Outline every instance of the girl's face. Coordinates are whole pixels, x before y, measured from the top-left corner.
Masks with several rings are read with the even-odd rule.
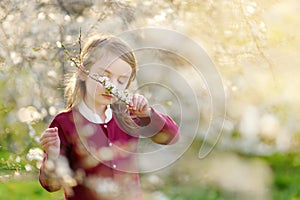
[[[119,58],[113,55],[107,55],[100,59],[91,67],[90,72],[91,75],[96,74],[105,76],[109,78],[111,83],[112,83],[120,90],[125,90],[129,80],[132,70],[131,66],[126,62]],[[86,102],[92,106],[107,105],[114,103],[117,99],[113,95],[109,95],[105,94],[105,88],[101,84],[87,76],[86,81],[86,94],[84,98]]]

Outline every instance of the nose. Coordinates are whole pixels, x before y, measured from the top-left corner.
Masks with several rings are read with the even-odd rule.
[[[117,78],[110,77],[109,80],[114,86],[118,86],[117,83],[118,83],[116,79]]]

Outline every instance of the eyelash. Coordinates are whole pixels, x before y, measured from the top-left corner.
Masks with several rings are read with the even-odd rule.
[[[110,78],[111,78],[111,75],[109,73],[103,72],[102,75],[107,77]],[[119,84],[123,85],[126,83],[123,81],[117,80]]]
[[[125,82],[118,80],[118,83],[122,85],[126,83]]]

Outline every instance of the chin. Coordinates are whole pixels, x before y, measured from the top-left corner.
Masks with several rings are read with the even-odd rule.
[[[102,100],[98,99],[100,100],[96,102],[101,105],[109,105],[114,103],[117,101],[114,99],[100,99]]]

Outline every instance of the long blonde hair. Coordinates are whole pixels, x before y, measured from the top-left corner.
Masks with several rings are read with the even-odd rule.
[[[84,70],[88,73],[90,69],[95,63],[99,59],[108,54],[112,54],[117,56],[130,65],[132,69],[132,71],[126,88],[128,88],[131,82],[135,79],[136,75],[136,59],[134,54],[131,48],[123,41],[115,36],[109,35],[103,36],[95,35],[90,37],[84,46],[81,53],[80,58],[82,62],[81,64]],[[78,105],[84,97],[86,93],[86,88],[85,81],[80,78],[80,73],[83,73],[78,70],[67,80],[65,90],[65,96],[67,100],[66,103],[66,110],[70,109]]]

